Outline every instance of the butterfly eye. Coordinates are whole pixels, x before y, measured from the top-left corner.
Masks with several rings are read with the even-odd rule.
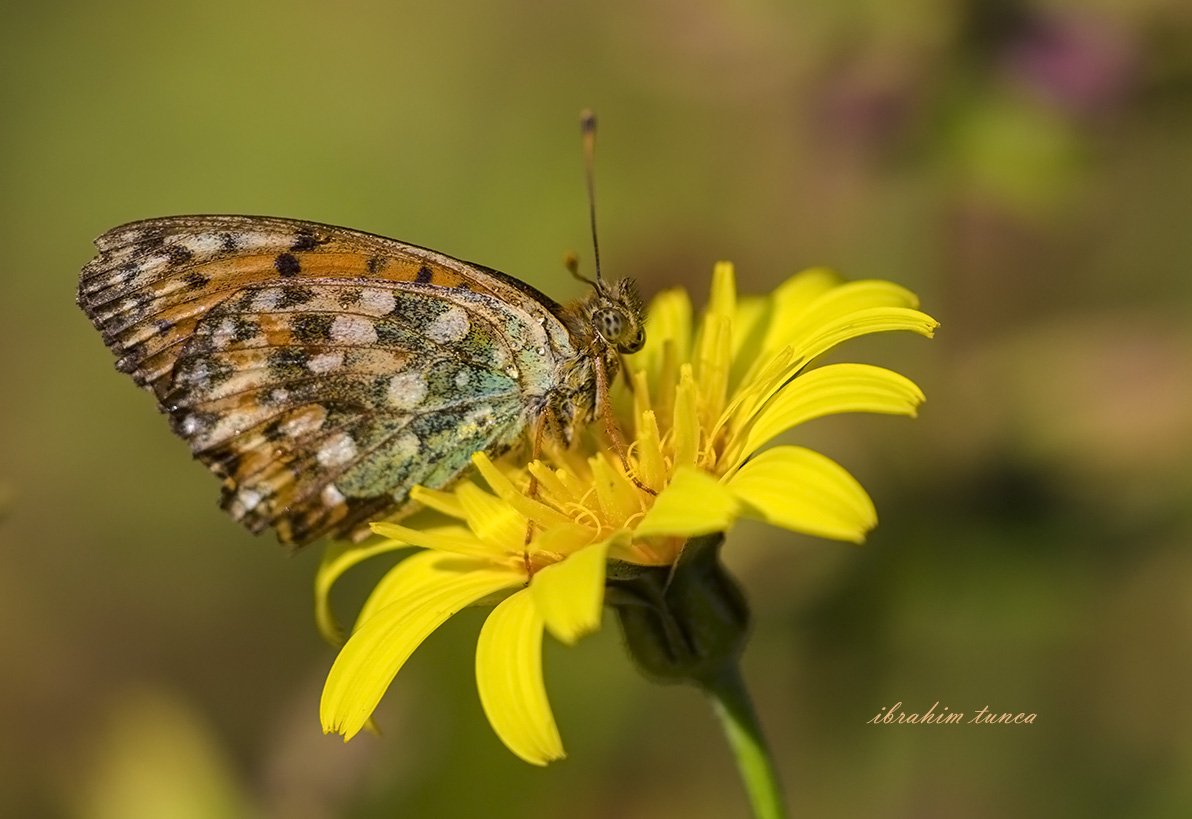
[[[627,354],[637,352],[644,344],[644,332],[639,323],[626,315],[622,310],[611,307],[605,307],[593,313],[593,322],[600,337],[607,343],[616,347],[619,352]]]
[[[611,343],[618,343],[624,329],[625,321],[623,316],[619,311],[612,309],[604,309],[597,312],[595,317],[598,330],[604,340]]]

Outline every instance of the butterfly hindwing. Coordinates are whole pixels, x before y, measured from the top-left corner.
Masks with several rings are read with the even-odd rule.
[[[78,300],[118,357],[117,367],[151,390],[195,455],[225,480],[223,506],[255,532],[273,525],[284,542],[305,543],[327,533],[347,537],[366,523],[403,507],[412,484],[444,485],[467,468],[472,451],[498,451],[514,444],[551,384],[553,355],[567,351],[570,340],[549,299],[503,274],[379,236],[313,223],[271,218],[213,216],[158,219],[116,228],[96,240],[100,255],[83,269]]]

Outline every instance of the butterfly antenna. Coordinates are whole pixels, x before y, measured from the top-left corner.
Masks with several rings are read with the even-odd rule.
[[[568,251],[564,256],[564,266],[573,277],[591,286],[596,287],[597,285],[596,281],[585,276],[579,272],[579,259],[577,254],[573,251]]]
[[[594,161],[596,126],[596,117],[590,109],[585,109],[581,114],[581,129],[591,232],[594,256],[595,274],[595,285],[598,290],[603,290],[603,281],[601,275],[600,259],[597,235],[597,228],[594,183]]]

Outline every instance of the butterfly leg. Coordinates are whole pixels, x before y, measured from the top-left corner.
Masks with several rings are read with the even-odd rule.
[[[631,395],[636,394],[636,388],[633,379],[629,377],[629,370],[626,363],[625,356],[618,352],[617,357],[619,367],[618,368],[623,375],[623,380]]]
[[[532,430],[531,462],[536,461],[540,458],[543,446],[543,442],[553,410],[548,406],[539,413],[534,422]],[[531,541],[534,529],[534,523],[532,519],[527,522],[523,553],[523,559],[528,576],[532,574],[532,567],[528,548]],[[536,475],[531,471],[527,491],[527,496],[532,499],[536,498],[539,485]]]
[[[533,426],[531,456],[531,462],[538,461],[541,457],[544,440],[551,413],[550,409],[546,408],[536,418]],[[527,491],[527,495],[532,499],[536,498],[539,485],[536,475],[531,471]]]
[[[610,442],[616,451],[627,476],[641,490],[651,495],[657,495],[656,491],[640,481],[628,460],[628,447],[622,433],[615,420],[609,389],[609,378],[603,359],[597,356],[595,360],[596,392],[596,409],[604,420],[605,430]]]

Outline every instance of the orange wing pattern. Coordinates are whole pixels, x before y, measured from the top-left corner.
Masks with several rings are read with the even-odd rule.
[[[575,355],[557,305],[528,286],[496,271],[375,235],[314,223],[265,217],[195,216],[148,220],[113,229],[95,241],[100,254],[82,269],[78,300],[117,357],[117,367],[151,390],[195,455],[225,480],[222,506],[256,533],[272,525],[283,542],[301,544],[323,535],[351,536],[366,522],[402,510],[411,485],[443,486],[466,469],[473,451],[496,452],[513,445],[553,388],[557,360]]]

